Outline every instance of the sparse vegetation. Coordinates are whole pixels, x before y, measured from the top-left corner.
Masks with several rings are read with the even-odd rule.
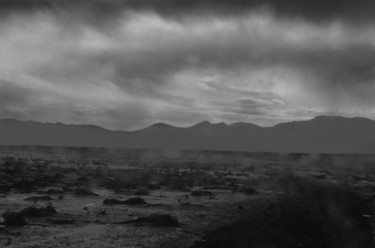
[[[162,247],[247,247],[251,244],[255,247],[272,247],[279,248],[370,247],[374,222],[372,215],[374,209],[375,181],[371,174],[374,170],[375,157],[368,156],[289,154],[215,152],[207,151],[181,151],[178,156],[168,157],[157,151],[141,150],[129,150],[113,151],[73,148],[34,148],[30,151],[25,148],[5,150],[0,150],[0,202],[2,218],[0,222],[0,241],[12,236],[12,245],[19,246],[30,240],[44,248],[46,240],[42,230],[56,237],[56,242],[62,242],[58,232],[63,231],[72,235],[71,242],[83,243],[89,237],[94,237],[91,231],[81,236],[75,236],[75,230],[91,230],[97,228],[104,231],[97,234],[101,239],[114,242],[113,247],[131,246],[132,242],[148,247],[154,247],[156,242]],[[10,235],[12,228],[17,228],[23,238],[19,239]],[[35,226],[42,232],[37,235],[24,225]],[[124,230],[131,233],[131,237],[124,235]],[[142,235],[155,238],[144,239]],[[170,237],[166,241],[161,237]],[[360,164],[353,168],[353,163]]]

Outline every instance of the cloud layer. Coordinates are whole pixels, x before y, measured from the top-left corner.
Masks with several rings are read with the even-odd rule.
[[[268,9],[278,16],[288,18],[292,17],[303,18],[312,21],[330,21],[339,19],[357,22],[370,22],[374,21],[375,7],[374,1],[370,0],[353,1],[349,0],[329,0],[318,2],[310,0],[287,0],[283,1],[273,0],[234,0],[230,1],[222,0],[0,0],[0,8],[6,12],[49,10],[58,11],[62,9],[69,10],[78,10],[83,15],[89,15],[93,14],[99,17],[111,17],[123,11],[152,12],[164,16],[179,18],[189,16],[201,17],[206,15],[225,16],[231,16],[246,15],[255,9],[264,8]]]
[[[308,0],[296,1],[256,1],[166,0],[114,1],[20,0],[12,1],[0,0],[0,10],[4,13],[0,26],[0,118],[32,119],[40,121],[95,124],[114,129],[136,129],[158,122],[166,122],[177,125],[186,126],[205,120],[220,122],[248,121],[263,125],[272,125],[282,121],[310,118],[320,114],[339,114],[349,116],[357,115],[375,118],[375,102],[373,98],[375,71],[375,27],[373,23],[374,1],[341,1],[331,0],[318,4]]]

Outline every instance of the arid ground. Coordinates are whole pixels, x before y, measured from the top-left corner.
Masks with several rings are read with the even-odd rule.
[[[78,148],[16,147],[1,147],[0,157],[0,247],[266,247],[328,247],[355,247],[364,248],[373,246],[375,180],[374,171],[375,157],[364,155],[344,155],[245,153],[194,151],[116,150]]]

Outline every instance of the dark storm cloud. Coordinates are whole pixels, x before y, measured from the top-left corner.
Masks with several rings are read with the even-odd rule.
[[[19,103],[24,103],[25,101],[25,97],[29,96],[25,90],[18,87],[14,87],[11,82],[7,82],[6,80],[1,80],[0,83],[0,104],[1,106],[8,105],[13,105]]]
[[[325,57],[325,65],[322,65],[318,68],[322,70],[321,71],[326,73],[329,78],[333,81],[344,84],[357,83],[373,83],[375,78],[375,46],[367,44],[363,44],[361,45],[354,45],[338,52],[332,51],[326,51]]]
[[[244,104],[240,102],[236,101],[227,102],[219,101],[215,101],[211,102],[219,109],[220,109],[220,114],[224,114],[222,113],[229,114],[239,115],[250,116],[262,116],[267,115],[269,114],[267,110],[265,105],[259,104],[260,103],[255,101],[251,100],[249,101],[253,101],[249,104]]]
[[[229,85],[219,84],[218,84],[214,82],[206,82],[206,85],[215,90],[219,92],[230,92],[239,95],[251,97],[257,99],[261,98],[263,99],[272,100],[276,100],[279,98],[275,93],[271,92],[245,90],[240,88],[234,88]],[[244,99],[239,99],[238,101],[242,100]]]
[[[321,89],[321,94],[325,94],[329,96],[333,96],[337,93],[343,91],[350,92],[351,97],[362,97],[363,102],[373,102],[370,96],[372,93],[363,91],[363,89],[367,89],[368,86],[374,85],[375,81],[375,46],[368,44],[354,44],[346,47],[334,49],[321,49],[314,51],[290,51],[281,56],[283,63],[298,67],[303,71],[308,72],[307,76],[315,76],[319,82],[317,86]]]
[[[371,93],[375,91],[375,30],[373,23],[375,13],[375,1],[360,1],[254,0],[247,1],[201,0],[31,0],[0,0],[0,78],[6,81],[0,81],[0,116],[37,116],[41,121],[49,119],[74,123],[91,123],[119,129],[135,128],[163,121],[185,126],[200,121],[248,121],[264,119],[268,124],[326,112],[337,107],[343,107],[336,113],[348,113],[347,107],[374,109],[375,101]],[[65,113],[64,117],[55,117],[57,112]]]
[[[280,102],[275,100],[268,100],[258,99],[246,98],[244,99],[238,99],[237,102],[238,103],[246,108],[256,108],[268,106],[276,104],[280,104]]]
[[[249,71],[282,66],[299,72],[316,81],[315,86],[321,89],[321,94],[330,94],[335,91],[348,89],[352,91],[353,96],[357,94],[356,90],[367,84],[372,84],[375,79],[375,46],[368,44],[355,44],[336,48],[324,47],[320,48],[306,47],[299,48],[286,45],[272,43],[268,44],[239,42],[246,39],[246,37],[235,37],[228,42],[223,43],[212,40],[201,42],[196,42],[188,39],[185,43],[173,43],[144,52],[140,51],[132,57],[125,57],[121,53],[116,55],[112,54],[107,57],[107,61],[115,68],[115,75],[114,82],[128,90],[146,93],[151,93],[157,90],[163,90],[162,86],[168,84],[168,77],[182,70],[188,69],[193,70],[216,69],[225,74],[243,68]],[[253,96],[260,93],[231,88],[230,85],[219,85],[209,82],[205,85],[222,92],[240,92]],[[262,97],[274,96],[272,92],[262,93]],[[142,79],[137,82],[133,79]]]
[[[344,19],[349,21],[360,22],[374,21],[375,17],[375,2],[372,0],[363,0],[359,1],[347,0],[327,0],[323,1],[305,0],[230,0],[143,0],[46,0],[0,0],[0,8],[5,11],[22,10],[30,11],[31,10],[50,9],[54,10],[62,8],[71,9],[87,9],[90,11],[94,11],[96,15],[101,14],[113,17],[117,13],[130,10],[135,11],[146,11],[155,12],[161,15],[178,18],[182,18],[190,15],[197,16],[212,15],[221,16],[230,15],[235,16],[247,13],[258,8],[268,8],[275,12],[275,14],[282,17],[301,18],[314,21],[328,21],[338,19]]]
[[[256,117],[263,116],[269,116],[273,114],[270,112],[277,111],[283,110],[282,109],[283,102],[277,99],[271,98],[267,98],[267,93],[264,94],[258,93],[254,94],[260,98],[250,98],[249,95],[245,98],[241,98],[228,101],[218,100],[213,101],[212,104],[222,113]]]

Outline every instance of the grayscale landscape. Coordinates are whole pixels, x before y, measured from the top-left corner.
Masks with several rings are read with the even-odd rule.
[[[0,247],[20,248],[263,248],[375,248],[375,0],[369,0],[114,0],[0,0]]]
[[[373,219],[375,182],[374,171],[375,155],[363,152],[359,154],[354,150],[344,150],[340,153],[316,153],[312,150],[308,153],[224,151],[215,150],[219,141],[224,144],[226,135],[234,135],[223,130],[232,130],[234,134],[239,125],[201,123],[190,128],[180,129],[164,124],[158,124],[136,132],[114,132],[125,147],[131,145],[125,137],[134,135],[133,140],[153,140],[165,135],[165,140],[160,147],[149,148],[87,147],[85,142],[100,144],[116,140],[111,131],[92,126],[74,126],[6,120],[2,122],[2,137],[13,137],[14,144],[1,146],[0,161],[0,206],[3,211],[0,237],[3,244],[12,247],[234,247],[372,247],[375,223]],[[338,134],[347,128],[371,126],[373,121],[359,118],[351,119],[325,116],[305,122],[287,123],[265,130],[266,134],[284,126],[308,128],[311,133],[328,131],[335,123]],[[190,134],[189,145],[204,145],[206,150],[182,150],[177,147],[172,148],[170,141]],[[329,135],[322,140],[309,147],[316,149],[332,146]],[[260,134],[263,128],[241,123],[239,130],[256,128]],[[271,146],[263,149],[288,149],[281,146]],[[59,146],[70,140],[75,146]],[[317,138],[306,135],[295,139],[312,139]],[[143,142],[144,146],[152,146],[152,142]],[[25,139],[24,129],[30,135]],[[358,144],[372,140],[360,140]],[[28,146],[20,145],[29,142]]]

